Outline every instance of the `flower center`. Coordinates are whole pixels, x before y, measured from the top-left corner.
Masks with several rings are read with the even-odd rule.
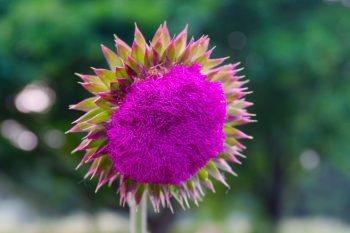
[[[108,150],[110,157],[116,169],[122,174],[137,182],[159,184],[179,184],[190,178],[211,159],[216,157],[218,153],[223,152],[223,142],[225,137],[223,133],[223,127],[226,114],[226,104],[221,83],[205,81],[206,76],[201,74],[199,65],[195,64],[189,67],[182,65],[175,65],[169,70],[152,70],[148,72],[158,78],[148,78],[131,86],[119,110],[114,113],[107,128]]]

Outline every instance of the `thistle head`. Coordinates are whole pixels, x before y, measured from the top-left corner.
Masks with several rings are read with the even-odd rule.
[[[197,40],[191,39],[187,44],[187,27],[177,36],[170,38],[166,23],[159,27],[149,44],[135,24],[135,38],[131,47],[115,36],[116,53],[102,45],[102,50],[110,69],[93,69],[94,75],[78,75],[82,80],[81,85],[94,95],[70,108],[85,112],[68,132],[87,132],[81,143],[73,152],[86,151],[78,167],[87,163],[91,166],[85,177],[100,177],[96,190],[106,184],[110,185],[117,181],[121,204],[125,204],[128,194],[139,203],[143,195],[147,194],[155,210],[159,211],[160,205],[172,209],[171,198],[174,197],[183,208],[189,207],[189,199],[197,205],[204,195],[204,187],[214,191],[212,179],[218,180],[228,187],[222,171],[235,174],[228,163],[240,164],[239,157],[243,156],[240,152],[245,148],[238,139],[251,138],[235,127],[251,122],[251,116],[246,109],[252,104],[243,98],[248,93],[243,86],[248,81],[242,81],[243,76],[238,76],[238,64],[221,65],[226,58],[210,58],[213,49],[208,50],[209,40],[207,36],[203,36]]]

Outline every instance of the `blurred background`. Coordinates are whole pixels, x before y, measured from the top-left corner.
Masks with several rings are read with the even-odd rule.
[[[148,40],[165,19],[172,34],[177,33],[188,23],[189,33],[197,38],[206,33],[211,37],[211,46],[217,45],[214,56],[230,56],[229,63],[241,61],[245,69],[243,73],[252,81],[247,85],[255,92],[247,98],[256,104],[249,110],[257,115],[258,122],[242,128],[255,138],[247,142],[246,159],[242,166],[234,167],[240,177],[227,177],[232,189],[217,185],[217,194],[209,193],[199,206],[185,212],[179,209],[174,215],[163,209],[159,215],[149,214],[150,229],[155,233],[269,233],[273,232],[284,233],[337,233],[350,232],[350,0],[267,0],[263,1],[213,0],[129,0],[110,1],[74,0],[0,0],[0,233],[30,232],[35,233],[49,233],[54,232],[83,233],[128,232],[128,210],[117,205],[116,186],[94,193],[97,180],[83,180],[87,167],[74,171],[81,155],[69,153],[79,141],[81,135],[64,135],[80,112],[68,111],[68,106],[90,95],[78,85],[74,72],[91,73],[90,66],[107,67],[100,49],[101,43],[113,49],[113,33],[131,43],[135,21]]]

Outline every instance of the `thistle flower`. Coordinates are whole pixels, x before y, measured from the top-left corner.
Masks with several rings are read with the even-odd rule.
[[[144,194],[148,196],[155,211],[159,211],[160,205],[173,209],[171,202],[172,196],[185,210],[191,200],[197,205],[204,195],[204,187],[215,192],[212,180],[218,180],[229,188],[222,171],[236,175],[228,162],[240,165],[239,157],[244,157],[240,152],[245,148],[238,139],[252,138],[235,127],[251,122],[251,115],[245,109],[253,104],[242,98],[249,93],[243,86],[248,81],[242,81],[243,76],[237,76],[239,63],[220,66],[227,58],[210,58],[214,48],[208,50],[209,38],[205,35],[197,40],[191,39],[187,44],[187,27],[178,35],[171,38],[165,23],[159,27],[151,41],[148,44],[135,24],[135,39],[130,47],[115,35],[116,53],[102,45],[102,50],[110,69],[93,69],[95,75],[76,74],[83,80],[80,84],[94,96],[69,107],[85,112],[68,132],[87,132],[80,145],[73,152],[86,151],[77,168],[86,163],[91,165],[85,177],[99,177],[96,191],[104,185],[119,181],[118,192],[120,196],[120,202],[123,206],[130,195],[138,205]]]

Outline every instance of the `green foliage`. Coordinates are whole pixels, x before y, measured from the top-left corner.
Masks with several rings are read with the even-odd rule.
[[[247,98],[256,104],[250,111],[257,113],[258,123],[245,127],[255,139],[248,142],[247,159],[237,170],[239,178],[229,178],[232,189],[226,194],[225,187],[219,188],[217,195],[208,195],[198,212],[198,216],[223,218],[233,209],[246,213],[259,223],[263,219],[276,219],[288,215],[326,214],[349,219],[350,215],[346,208],[349,204],[350,158],[350,129],[349,117],[350,111],[350,59],[350,9],[342,5],[341,1],[316,1],[288,0],[250,1],[208,0],[182,1],[160,0],[111,1],[1,0],[0,6],[0,102],[4,104],[0,113],[0,122],[10,118],[15,119],[39,136],[39,145],[33,152],[25,152],[13,147],[6,138],[0,137],[0,173],[9,176],[19,184],[24,192],[36,200],[47,199],[43,205],[52,206],[53,212],[68,211],[74,208],[92,208],[100,205],[114,207],[116,202],[115,191],[104,189],[97,195],[93,195],[94,185],[82,181],[83,172],[74,172],[78,159],[72,161],[69,154],[79,137],[67,136],[65,146],[53,150],[43,143],[43,132],[49,128],[56,128],[63,132],[70,128],[69,122],[76,118],[73,112],[67,110],[69,104],[76,103],[87,96],[77,83],[78,79],[73,72],[89,73],[88,66],[104,66],[100,43],[113,48],[113,33],[130,42],[133,35],[133,23],[136,22],[148,41],[159,24],[167,20],[171,32],[178,32],[187,22],[191,33],[197,37],[204,33],[212,38],[211,45],[217,45],[216,54],[223,56],[230,55],[230,62],[242,61],[246,69],[242,72],[251,80],[249,87],[255,92]],[[36,80],[45,81],[56,93],[56,102],[49,112],[44,114],[24,114],[17,111],[13,104],[14,95],[27,84]],[[320,157],[320,165],[313,170],[305,170],[300,164],[300,156],[306,149],[313,149]],[[232,43],[241,43],[241,47],[232,47]]]

